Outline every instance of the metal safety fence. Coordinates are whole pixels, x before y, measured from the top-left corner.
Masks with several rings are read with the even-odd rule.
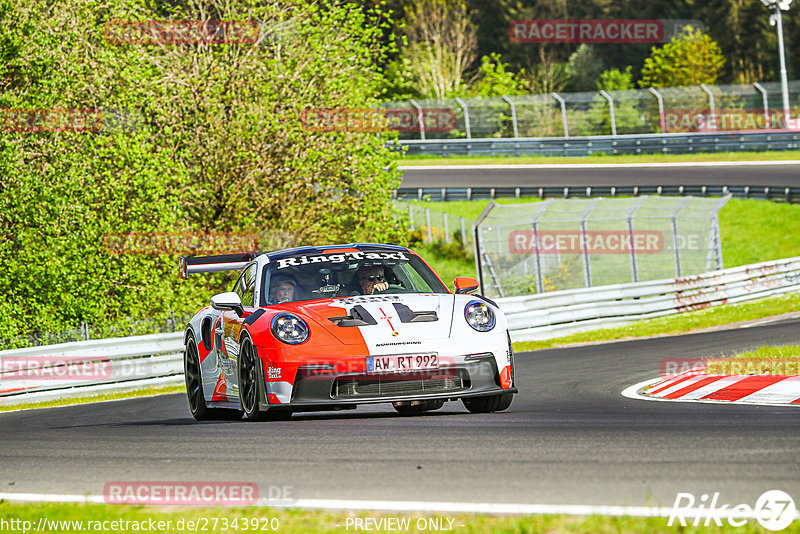
[[[180,384],[183,380],[183,331],[173,333],[91,340],[0,351],[0,404],[10,404],[30,400],[47,400],[136,389],[148,386]]]
[[[607,91],[442,99],[417,99],[383,103],[382,107],[402,115],[404,122],[396,127],[400,139],[404,141],[416,140],[420,141],[493,138],[508,139],[539,138],[564,138],[629,135],[740,132],[758,132],[788,130],[800,131],[800,81],[791,81],[788,85],[790,110],[784,110],[780,82],[726,85],[704,85],[669,88],[656,88]],[[403,143],[414,148],[414,143]]]
[[[176,313],[171,311],[158,318],[128,319],[122,322],[103,326],[94,325],[83,321],[75,327],[56,332],[49,332],[37,330],[7,339],[0,339],[0,350],[5,349],[57,344],[115,337],[126,337],[150,334],[175,332],[182,329],[195,313]]]
[[[448,244],[456,243],[466,251],[471,252],[473,248],[473,227],[474,220],[411,203],[401,202],[395,202],[395,209],[408,215],[411,228],[419,231],[422,242],[431,243],[438,241]]]
[[[554,292],[536,295],[498,299],[497,303],[506,314],[513,341],[542,340],[600,328],[607,328],[625,325],[637,320],[660,317],[725,304],[730,304],[800,291],[800,256],[710,272],[693,276]]]
[[[660,317],[725,304],[730,304],[800,291],[800,256],[684,277],[570,290],[526,296],[502,298],[496,301],[507,317],[513,341],[541,340],[601,328],[620,326],[641,319]],[[47,346],[33,347],[0,352],[0,404],[117,392],[149,385],[183,383],[182,349],[183,333],[176,333],[95,340]]]
[[[588,156],[602,154],[620,155],[631,154],[672,154],[715,153],[749,151],[779,151],[800,149],[800,132],[742,133],[719,132],[712,134],[703,133],[685,134],[647,134],[616,136],[604,136],[503,139],[494,138],[474,139],[405,140],[399,142],[406,154],[437,157],[473,156]]]
[[[394,191],[394,200],[407,201],[413,200],[422,201],[490,200],[501,198],[515,198],[536,197],[540,199],[551,198],[563,198],[624,197],[645,195],[717,197],[727,195],[737,198],[768,200],[791,203],[800,203],[800,188],[759,186],[673,186],[586,186],[544,187],[460,187],[400,188]]]
[[[643,196],[631,198],[555,199],[523,204],[501,204],[491,201],[473,225],[477,273],[484,295],[494,298],[664,278],[670,276],[678,277],[721,269],[723,265],[718,213],[729,199],[729,195],[720,198],[674,197],[657,197]]]

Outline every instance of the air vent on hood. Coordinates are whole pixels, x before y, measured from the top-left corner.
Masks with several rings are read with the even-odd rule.
[[[433,322],[438,321],[438,317],[436,311],[412,311],[407,305],[400,303],[392,303],[402,323],[423,322]]]
[[[376,325],[377,322],[362,305],[355,305],[351,310],[349,316],[337,317],[330,317],[329,320],[338,326],[345,327]]]

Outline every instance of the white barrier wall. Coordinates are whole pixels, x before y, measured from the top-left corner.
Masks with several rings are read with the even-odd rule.
[[[740,302],[800,290],[800,257],[796,257],[711,272],[696,276],[562,291],[529,296],[498,299],[498,304],[507,315],[513,341],[541,340],[599,328],[623,325],[638,319],[658,317],[723,304]],[[183,381],[183,332],[94,340],[0,351],[0,403],[4,404],[22,400],[40,400],[97,393],[110,393],[149,385],[178,384]]]
[[[176,384],[183,381],[183,332],[84,341],[0,351],[0,403],[6,404],[25,399],[41,400],[88,394],[92,391],[107,393],[151,385]],[[41,392],[53,392],[42,397]]]
[[[723,304],[735,303],[800,290],[800,257],[796,257],[710,272],[694,276],[553,292],[528,296],[496,299],[508,318],[513,341],[542,340],[594,329],[620,326],[638,319],[653,318]]]

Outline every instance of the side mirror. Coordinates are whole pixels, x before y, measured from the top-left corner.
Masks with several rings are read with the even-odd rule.
[[[225,293],[218,294],[211,297],[211,305],[214,309],[223,311],[228,310],[234,310],[238,316],[242,316],[244,312],[240,296],[234,292],[227,292]]]
[[[471,294],[478,290],[479,285],[478,281],[472,278],[466,277],[456,277],[454,280],[455,289],[457,294]]]

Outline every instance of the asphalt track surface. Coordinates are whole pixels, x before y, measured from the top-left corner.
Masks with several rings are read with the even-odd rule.
[[[678,492],[705,493],[721,492],[720,502],[753,504],[764,490],[781,489],[800,498],[800,437],[798,408],[657,402],[625,398],[619,394],[626,387],[657,375],[661,358],[718,355],[724,351],[750,349],[764,343],[783,344],[800,342],[800,320],[794,319],[748,328],[517,354],[517,381],[521,391],[507,412],[482,415],[469,415],[460,403],[447,403],[442,410],[424,416],[398,417],[389,405],[375,405],[348,412],[296,415],[288,422],[249,423],[245,421],[197,423],[191,418],[184,394],[42,410],[0,414],[0,492],[22,492],[102,495],[104,484],[115,481],[256,481],[263,494],[270,485],[291,485],[296,498],[553,504],[672,505]]]
[[[724,166],[670,166],[655,164],[651,166],[598,166],[587,168],[574,165],[551,165],[528,168],[523,165],[508,165],[489,167],[457,167],[416,169],[412,167],[403,167],[403,178],[401,187],[450,187],[454,188],[475,187],[569,187],[590,186],[594,187],[611,186],[619,187],[632,186],[717,186],[800,187],[800,165],[795,164],[765,165],[754,165],[748,161],[748,165],[732,163]]]

